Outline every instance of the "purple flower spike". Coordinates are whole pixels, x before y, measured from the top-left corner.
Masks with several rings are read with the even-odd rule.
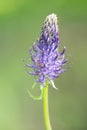
[[[33,69],[33,72],[29,72],[29,74],[33,75],[37,78],[37,82],[41,83],[42,86],[44,86],[47,81],[52,84],[53,84],[54,87],[54,84],[53,83],[54,79],[59,77],[61,73],[62,73],[66,70],[62,67],[66,64],[67,60],[65,60],[64,56],[65,48],[66,50],[65,46],[62,52],[60,52],[58,51],[59,47],[59,34],[57,22],[57,16],[54,14],[50,14],[52,15],[47,16],[42,27],[42,32],[41,30],[40,38],[35,42],[30,50],[30,53],[32,61],[33,62],[32,65],[30,65],[26,64],[26,66]]]

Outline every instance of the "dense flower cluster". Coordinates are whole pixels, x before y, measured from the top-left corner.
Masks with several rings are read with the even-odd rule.
[[[33,72],[29,72],[29,74],[34,75],[36,78],[37,82],[39,82],[43,85],[45,85],[46,81],[52,81],[52,84],[54,79],[60,76],[60,74],[64,72],[66,70],[64,69],[63,68],[63,67],[67,61],[64,57],[65,47],[64,48],[62,52],[60,52],[58,51],[59,47],[59,33],[58,29],[57,18],[55,14],[52,14],[47,16],[42,27],[42,32],[41,30],[40,38],[36,41],[35,42],[32,46],[31,50],[30,48],[30,53],[32,61],[32,65],[28,64],[26,64],[26,66],[33,69]]]

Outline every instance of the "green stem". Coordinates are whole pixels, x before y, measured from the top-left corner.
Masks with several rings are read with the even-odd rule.
[[[49,117],[49,113],[48,102],[48,83],[46,83],[46,85],[43,89],[43,106],[44,114],[44,118],[46,129],[47,130],[52,130]]]

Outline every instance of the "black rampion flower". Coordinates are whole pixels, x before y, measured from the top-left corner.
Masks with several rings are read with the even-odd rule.
[[[62,52],[60,52],[58,51],[59,47],[59,33],[57,21],[57,16],[54,14],[52,14],[47,16],[42,27],[42,31],[40,35],[40,38],[33,44],[31,50],[30,48],[30,53],[32,61],[33,62],[32,65],[28,64],[26,64],[26,66],[33,69],[33,72],[30,72],[28,73],[35,76],[37,80],[36,81],[40,83],[41,83],[42,87],[43,86],[45,85],[47,81],[53,85],[54,88],[54,82],[53,82],[55,78],[59,77],[61,73],[62,73],[67,69],[63,69],[63,67],[67,61],[64,57],[65,47],[64,48]]]

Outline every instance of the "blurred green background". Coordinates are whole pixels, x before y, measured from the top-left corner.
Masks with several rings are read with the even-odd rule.
[[[28,51],[31,46],[34,42],[39,36],[41,29],[42,24],[46,16],[52,13],[56,13],[58,17],[59,21],[60,36],[61,44],[60,51],[64,45],[67,47],[66,56],[69,60],[68,66],[72,67],[58,79],[55,80],[55,84],[59,89],[59,91],[54,90],[51,86],[49,89],[49,98],[50,114],[53,130],[87,130],[87,57],[87,1],[85,0],[35,0],[37,1],[31,0],[0,0],[0,130],[45,130],[43,116],[42,101],[35,101],[31,99],[28,95],[27,90],[30,89],[34,81],[33,77],[30,76],[26,73],[24,65],[21,59],[24,58],[28,62],[29,53]],[[35,95],[39,95],[39,85],[33,92]]]

